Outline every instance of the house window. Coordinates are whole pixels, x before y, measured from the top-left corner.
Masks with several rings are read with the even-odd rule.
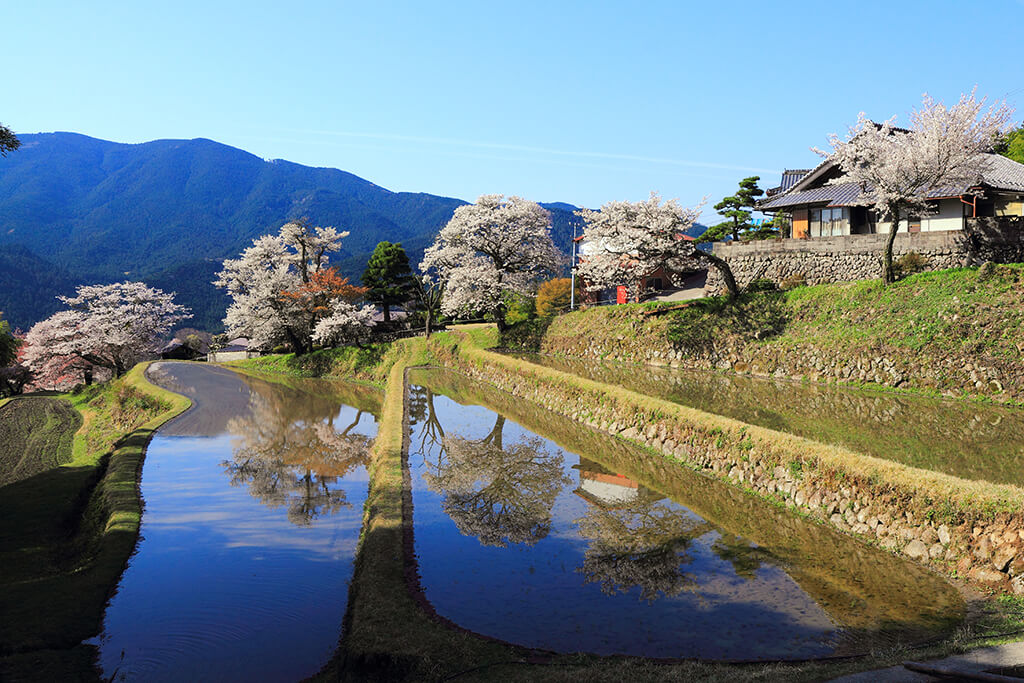
[[[826,208],[819,210],[811,210],[820,212],[820,227],[817,233],[812,232],[812,235],[825,237],[832,236],[839,236],[849,234],[849,209],[845,208]]]
[[[921,232],[921,218],[918,216],[909,216],[908,219],[908,233],[917,233]]]
[[[822,209],[810,209],[809,213],[810,233],[811,237],[822,237],[821,227],[822,228]]]

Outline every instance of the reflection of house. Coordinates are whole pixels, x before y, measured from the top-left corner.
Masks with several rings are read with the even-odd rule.
[[[604,507],[612,507],[629,503],[639,499],[639,483],[620,474],[613,473],[594,462],[581,457],[579,464],[573,467],[579,472],[579,486],[574,492],[589,502]]]
[[[230,340],[223,348],[209,352],[208,357],[209,362],[225,362],[250,358],[259,356],[258,352],[249,350],[249,339],[242,337]]]
[[[781,212],[791,216],[793,238],[808,238],[863,234],[889,233],[890,222],[880,221],[867,207],[855,205],[870,188],[862,188],[858,183],[842,183],[843,173],[835,163],[827,159],[812,170],[788,170],[783,173],[781,186],[768,191],[767,197],[758,204],[759,210],[770,213]],[[934,212],[900,221],[899,231],[912,233],[934,231],[965,230],[970,218],[1024,216],[1024,165],[997,154],[986,154],[987,166],[977,184],[963,187],[948,187],[929,194],[929,200]]]

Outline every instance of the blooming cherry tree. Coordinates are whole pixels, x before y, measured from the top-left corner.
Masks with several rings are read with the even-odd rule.
[[[365,338],[368,334],[373,323],[374,310],[371,306],[358,307],[345,301],[336,301],[330,314],[317,322],[312,337],[313,341],[321,345],[338,345],[355,342]]]
[[[440,231],[433,245],[426,250],[420,269],[425,273],[436,269],[444,294],[441,309],[447,315],[461,315],[484,312],[497,314],[499,326],[503,326],[503,296],[508,293],[530,294],[537,280],[555,273],[563,258],[550,237],[551,222],[549,213],[534,202],[512,196],[506,201],[503,195],[483,195],[473,204],[457,208],[452,218]]]
[[[907,130],[893,127],[894,118],[878,125],[861,114],[845,140],[834,134],[830,136],[831,152],[815,151],[831,158],[845,174],[833,182],[859,182],[865,190],[856,203],[871,207],[892,224],[883,252],[883,281],[889,283],[894,282],[893,245],[900,220],[914,213],[926,213],[932,211],[927,198],[943,192],[958,194],[979,183],[987,165],[986,152],[991,152],[1009,122],[1012,111],[1003,103],[997,103],[984,111],[985,99],[977,100],[973,91],[968,95],[962,95],[958,103],[949,108],[925,95],[920,109],[910,112],[911,128]]]
[[[312,350],[315,330],[320,321],[332,317],[336,309],[347,312],[352,306],[351,300],[363,293],[336,274],[328,265],[329,254],[341,249],[341,240],[350,233],[330,227],[314,227],[303,219],[285,224],[278,234],[260,237],[236,259],[226,260],[214,284],[227,290],[232,299],[224,320],[228,335],[248,337],[252,346],[266,349],[287,341],[298,354]],[[360,321],[372,320],[372,309],[364,307],[369,312],[358,315]]]
[[[598,211],[583,209],[575,213],[585,221],[582,249],[578,273],[592,291],[625,283],[634,289],[639,280],[661,267],[676,272],[692,269],[694,260],[707,262],[720,271],[730,296],[735,296],[738,290],[731,270],[724,260],[697,248],[695,243],[684,239],[683,234],[696,222],[703,204],[693,208],[682,208],[675,199],[663,202],[653,191],[647,200],[639,202],[615,201],[607,203]]]
[[[79,376],[87,383],[92,380],[95,368],[105,369],[115,376],[120,376],[145,354],[154,350],[157,342],[178,322],[191,316],[187,309],[173,302],[174,294],[151,288],[140,282],[122,282],[109,285],[92,285],[79,287],[74,297],[57,297],[70,307],[34,325],[26,336],[23,361],[36,375],[38,384],[56,383],[60,377]]]

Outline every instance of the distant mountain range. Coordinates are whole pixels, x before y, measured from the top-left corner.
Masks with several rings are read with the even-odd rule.
[[[25,328],[61,308],[54,296],[71,293],[76,285],[132,279],[178,293],[177,301],[193,309],[192,327],[219,330],[228,299],[210,284],[223,259],[235,257],[258,236],[274,232],[288,220],[306,215],[316,225],[331,225],[350,232],[332,263],[356,283],[374,246],[382,240],[402,243],[414,264],[463,200],[420,193],[392,192],[345,171],[304,166],[281,160],[267,161],[241,150],[209,140],[159,140],[141,144],[114,143],[74,133],[20,134],[21,148],[0,160],[0,310],[13,327]],[[561,202],[543,205],[551,212],[555,243],[569,252],[576,207]]]

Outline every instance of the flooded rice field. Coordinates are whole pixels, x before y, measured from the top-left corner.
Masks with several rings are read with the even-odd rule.
[[[366,388],[311,379],[273,383],[198,364],[157,363],[148,371],[151,381],[192,398],[194,407],[158,430],[148,449],[140,481],[144,505],[139,544],[105,613],[103,631],[97,640],[104,678],[118,680],[297,680],[315,673],[332,656],[339,639],[368,482],[365,464],[376,427],[380,397]]]
[[[991,404],[942,399],[908,394],[861,390],[855,388],[741,376],[733,374],[576,360],[536,354],[513,354],[528,361],[712,413],[919,468],[928,469],[968,479],[1024,486],[1024,409]]]
[[[713,659],[795,659],[864,652],[871,648],[924,639],[948,632],[963,615],[963,604],[953,588],[929,571],[870,547],[627,444],[446,370],[410,370],[408,464],[412,485],[413,542],[422,592],[439,615],[470,631],[525,646],[554,651]]]

